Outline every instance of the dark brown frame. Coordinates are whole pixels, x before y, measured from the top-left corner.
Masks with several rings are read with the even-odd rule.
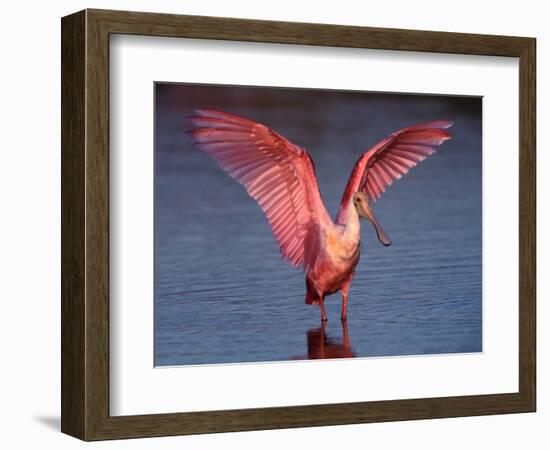
[[[85,440],[95,440],[283,428],[495,414],[536,411],[536,335],[535,331],[536,231],[535,71],[536,43],[534,38],[497,36],[251,20],[98,10],[87,10],[62,18],[62,289],[62,431]],[[125,416],[109,416],[109,66],[109,35],[113,33],[325,46],[518,57],[520,77],[520,139],[518,143],[520,161],[519,356],[519,393],[316,405],[221,411]]]

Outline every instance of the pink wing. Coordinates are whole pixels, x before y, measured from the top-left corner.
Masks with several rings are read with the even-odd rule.
[[[346,216],[350,198],[355,192],[362,191],[368,195],[370,201],[377,201],[393,181],[400,178],[428,156],[435,152],[437,147],[452,137],[446,129],[452,126],[454,122],[444,121],[432,121],[399,130],[377,144],[361,156],[355,165],[343,195],[336,223],[342,223]]]
[[[295,145],[265,126],[235,115],[213,110],[201,109],[188,119],[197,127],[189,131],[197,147],[213,158],[225,172],[245,187],[247,191],[257,202],[267,217],[284,258],[296,266],[304,265],[304,239],[307,233],[330,220],[320,195],[312,160],[305,150]]]

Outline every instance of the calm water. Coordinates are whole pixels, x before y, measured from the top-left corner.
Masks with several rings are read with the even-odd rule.
[[[481,182],[481,103],[480,99],[419,96],[387,95],[167,85],[156,85],[155,324],[155,365],[207,364],[321,358],[408,355],[482,351]],[[189,127],[183,118],[197,107],[221,108],[264,123],[308,150],[315,161],[321,191],[330,214],[335,216],[344,186],[356,159],[366,149],[390,133],[405,126],[432,119],[454,119],[453,139],[390,188],[372,208],[393,241],[391,248],[380,246],[370,223],[363,222],[361,259],[349,293],[347,328],[339,320],[341,302],[340,293],[327,298],[328,325],[321,327],[319,308],[304,304],[305,275],[282,260],[263,213],[242,187],[223,173],[209,157],[194,149],[184,131]]]

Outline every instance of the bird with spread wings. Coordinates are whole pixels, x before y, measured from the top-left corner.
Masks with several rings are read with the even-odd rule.
[[[346,320],[348,290],[360,257],[360,218],[371,221],[379,241],[387,247],[392,242],[373,214],[371,204],[380,198],[386,188],[431,154],[452,135],[446,130],[454,123],[440,120],[414,125],[395,132],[362,154],[356,163],[344,191],[336,219],[332,220],[326,209],[319,190],[313,160],[306,150],[294,144],[266,126],[236,115],[211,109],[198,109],[189,119],[194,127],[189,133],[198,149],[206,153],[231,177],[243,186],[264,212],[284,259],[296,266],[302,267],[306,274],[306,303],[320,305],[322,322],[327,320],[324,302],[326,296],[341,291],[342,295],[341,319]]]

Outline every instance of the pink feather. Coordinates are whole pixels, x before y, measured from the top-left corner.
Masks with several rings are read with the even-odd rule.
[[[250,195],[256,200],[265,214],[280,248],[283,257],[294,265],[307,267],[311,262],[304,259],[304,240],[310,228],[318,228],[321,222],[329,223],[330,219],[321,198],[311,158],[306,151],[293,144],[267,127],[236,115],[214,110],[202,109],[196,111],[189,119],[195,127],[189,132],[198,148],[209,155],[233,178],[245,187]]]
[[[399,130],[378,143],[360,157],[356,163],[349,179],[341,201],[340,207],[335,223],[343,223],[347,214],[347,209],[350,204],[349,200],[355,192],[362,191],[368,195],[370,201],[375,201],[379,199],[389,185],[395,180],[400,178],[428,156],[434,153],[437,147],[452,137],[446,129],[452,126],[454,122],[446,121],[432,121]]]

